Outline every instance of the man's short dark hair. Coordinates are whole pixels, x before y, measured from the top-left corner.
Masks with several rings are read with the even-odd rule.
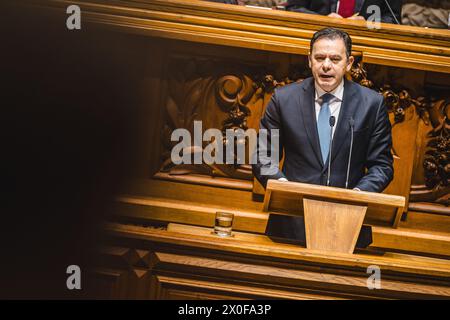
[[[325,38],[333,40],[337,38],[341,38],[344,42],[346,48],[346,52],[347,58],[351,55],[352,45],[352,41],[348,33],[344,31],[342,31],[338,29],[327,27],[329,28],[324,28],[314,33],[314,34],[310,42],[310,52],[312,53],[314,43],[321,38]]]

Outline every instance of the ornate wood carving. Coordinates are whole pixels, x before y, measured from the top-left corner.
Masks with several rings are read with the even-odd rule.
[[[449,184],[450,174],[450,137],[449,133],[450,125],[450,102],[443,99],[438,100],[434,100],[430,97],[421,96],[414,99],[406,89],[395,93],[387,83],[377,90],[384,96],[389,112],[393,113],[394,117],[394,121],[393,126],[404,121],[407,108],[415,107],[415,112],[423,121],[426,126],[432,125],[432,129],[427,135],[426,149],[416,151],[425,153],[423,164],[425,185],[411,185],[410,201],[419,201],[434,202],[444,204],[448,206],[450,203],[450,188]],[[353,80],[364,86],[375,89],[373,82],[367,79],[367,73],[359,63],[352,69],[351,74]]]
[[[450,204],[450,101],[443,100],[439,100],[434,102],[428,112],[429,117],[429,121],[432,127],[431,131],[427,135],[428,140],[426,146],[423,164],[424,170],[425,185],[417,186],[413,186],[412,191],[412,198],[416,201],[431,201],[449,206]]]
[[[386,105],[388,109],[388,111],[394,114],[394,125],[405,120],[405,114],[407,109],[414,106],[419,116],[426,121],[426,110],[429,109],[429,104],[426,103],[425,97],[413,98],[407,90],[402,90],[398,92],[394,91],[389,84],[383,84],[380,88],[376,87],[374,83],[367,78],[367,72],[359,62],[352,69],[350,73],[352,80],[363,86],[376,90],[384,96]]]
[[[450,101],[440,100],[434,104],[433,108],[430,113],[430,118],[433,129],[429,135],[430,138],[427,145],[430,149],[426,151],[426,156],[424,164],[425,170],[426,185],[431,188],[438,187],[449,187],[450,177]]]
[[[202,78],[195,74],[196,65],[194,61],[188,61],[182,70],[172,74],[168,81],[168,89],[169,93],[165,105],[166,117],[163,129],[162,140],[164,148],[162,156],[164,160],[161,169],[162,172],[168,172],[172,174],[186,174],[193,170],[190,165],[173,166],[170,153],[172,149],[178,142],[171,142],[171,135],[173,131],[178,128],[185,128],[193,135],[194,120],[199,116],[197,112],[202,98],[204,98],[204,92],[210,90],[211,85],[207,78]],[[188,152],[192,155],[197,152],[202,152],[193,147],[189,150],[184,150],[184,152]],[[206,173],[208,168],[202,167],[197,168],[198,172],[203,169]]]
[[[178,142],[171,142],[171,133],[178,128],[185,128],[194,136],[193,127],[194,120],[201,120],[203,124],[203,130],[210,128],[220,128],[223,134],[223,144],[224,150],[230,143],[236,147],[243,144],[248,148],[248,142],[244,139],[236,139],[232,141],[228,141],[225,135],[225,130],[245,130],[249,128],[247,121],[253,107],[263,99],[264,95],[275,84],[269,79],[258,81],[254,79],[263,78],[256,72],[244,72],[235,70],[250,69],[247,67],[231,69],[216,67],[224,64],[210,59],[201,60],[174,59],[171,63],[172,69],[171,76],[168,82],[168,95],[165,106],[167,116],[163,131],[163,142],[165,150],[163,152],[163,163],[159,172],[168,173],[163,177],[174,176],[205,175],[211,177],[221,177],[252,181],[251,165],[245,164],[238,164],[237,157],[234,164],[185,164],[175,165],[171,160],[170,151]],[[200,147],[193,146],[182,151],[189,153],[192,157],[197,153],[203,153],[203,149],[209,142]],[[198,183],[198,178],[193,176],[192,183]],[[164,176],[157,173],[157,177]]]

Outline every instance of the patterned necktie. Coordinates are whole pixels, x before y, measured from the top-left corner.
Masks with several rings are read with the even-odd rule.
[[[320,97],[322,102],[318,118],[318,132],[319,136],[321,153],[323,162],[325,163],[327,159],[329,151],[330,143],[330,139],[331,129],[329,121],[331,114],[329,106],[330,100],[334,97],[331,93],[327,93]]]
[[[354,14],[355,0],[340,0],[339,3],[338,14],[345,18],[352,16]]]

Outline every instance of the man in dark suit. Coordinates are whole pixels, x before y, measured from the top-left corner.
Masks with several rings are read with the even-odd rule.
[[[325,28],[315,33],[310,44],[309,65],[312,71],[313,77],[276,89],[260,122],[260,130],[267,130],[268,138],[266,142],[258,145],[258,157],[252,171],[265,188],[268,179],[286,180],[323,185],[327,185],[329,156],[331,160],[329,186],[345,187],[374,192],[382,192],[393,178],[393,167],[391,127],[383,97],[379,93],[343,78],[350,69],[354,60],[351,54],[351,39],[347,33],[333,28]],[[278,162],[267,156],[267,151],[271,149],[271,133],[279,133],[279,155],[284,150],[285,158],[282,172],[278,166]],[[334,128],[330,126],[331,117],[336,121]],[[351,150],[350,170],[347,169]],[[353,131],[353,143],[351,147],[351,132]]]
[[[368,9],[371,5],[375,5],[379,7],[381,12],[381,22],[388,23],[393,23],[400,24],[401,18],[402,0],[320,0],[288,0],[286,10],[305,13],[319,14],[337,18],[362,19],[366,20],[374,13]]]

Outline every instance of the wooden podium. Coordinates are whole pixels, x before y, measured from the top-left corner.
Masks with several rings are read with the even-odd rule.
[[[368,208],[390,209],[396,212],[392,225],[396,229],[405,205],[405,198],[401,196],[390,195],[370,192],[358,191],[340,188],[293,182],[286,182],[275,180],[269,180],[267,185],[264,202],[264,211],[281,214],[303,214],[305,222],[306,245],[308,249],[352,254]],[[298,210],[289,210],[293,203],[298,203]]]

